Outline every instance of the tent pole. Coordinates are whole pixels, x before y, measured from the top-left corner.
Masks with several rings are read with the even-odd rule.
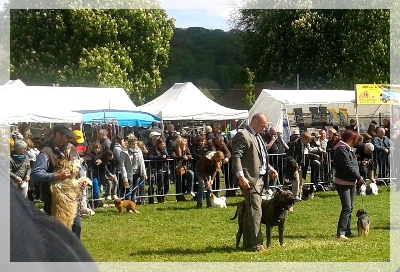
[[[357,133],[360,134],[360,127],[359,120],[358,111],[357,96],[356,85],[354,85],[354,91],[355,95],[354,106],[356,118],[357,129]]]

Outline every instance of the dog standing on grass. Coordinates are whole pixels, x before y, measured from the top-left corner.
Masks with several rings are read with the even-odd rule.
[[[359,209],[356,214],[356,215],[358,218],[357,224],[358,236],[361,236],[364,232],[364,236],[367,237],[369,233],[370,225],[370,220],[369,216],[365,210],[363,209]]]
[[[114,202],[115,206],[118,210],[120,215],[122,215],[124,212],[125,207],[128,211],[132,211],[134,213],[139,213],[136,209],[136,205],[133,201],[129,200],[127,200],[115,199]]]
[[[284,232],[284,228],[285,222],[289,212],[293,210],[293,206],[296,200],[294,194],[289,190],[280,191],[280,190],[275,192],[273,197],[269,200],[262,200],[262,214],[261,223],[266,225],[266,239],[267,249],[271,248],[271,234],[273,226],[278,226],[279,238],[279,242],[281,246],[283,246]],[[239,246],[240,240],[243,233],[244,216],[245,210],[245,201],[241,201],[243,202],[239,202],[234,217],[230,219],[233,220],[237,217],[238,219],[238,230],[236,236],[236,248],[240,247]]]
[[[224,196],[219,197],[215,196],[212,192],[210,195],[211,203],[213,207],[223,208],[227,208],[226,201],[226,197]]]

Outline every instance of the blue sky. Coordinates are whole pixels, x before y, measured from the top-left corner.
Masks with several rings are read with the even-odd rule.
[[[208,29],[221,29],[227,31],[230,29],[228,19],[229,21],[230,13],[227,9],[166,9],[167,14],[169,18],[175,18],[175,25],[177,28],[202,27]]]
[[[225,0],[207,0],[199,1],[193,0],[185,2],[166,0],[161,0],[161,5],[166,11],[169,18],[175,18],[175,26],[178,28],[199,27],[203,27],[207,29],[221,29],[225,31],[230,30],[228,19],[230,18],[231,11],[225,3]],[[7,0],[0,0],[0,8],[2,8],[3,4]]]

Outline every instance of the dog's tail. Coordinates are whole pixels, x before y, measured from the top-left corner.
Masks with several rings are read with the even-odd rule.
[[[238,212],[238,206],[235,212],[235,215],[231,218],[229,219],[231,220],[235,220],[237,218]]]
[[[370,222],[369,217],[363,217],[361,220],[362,229],[366,230],[367,229],[369,228]]]

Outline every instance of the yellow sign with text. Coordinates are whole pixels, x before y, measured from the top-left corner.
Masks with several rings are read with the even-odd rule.
[[[399,104],[399,92],[398,88],[390,88],[390,85],[384,84],[356,84],[356,101],[358,105],[363,104]]]

